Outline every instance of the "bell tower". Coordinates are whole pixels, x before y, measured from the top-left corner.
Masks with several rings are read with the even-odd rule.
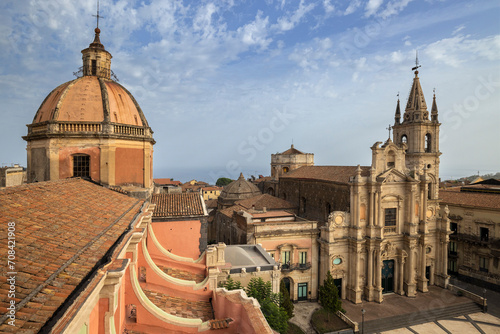
[[[430,118],[422,88],[418,77],[419,71],[418,58],[417,56],[416,66],[412,69],[415,75],[406,105],[402,121],[401,120],[400,102],[398,98],[395,116],[395,122],[393,128],[394,142],[399,145],[404,144],[407,146],[406,151],[406,166],[415,176],[426,174],[430,180],[429,189],[429,199],[438,199],[438,194],[440,153],[439,148],[439,130],[440,124],[438,120],[438,113],[435,92],[431,109]]]

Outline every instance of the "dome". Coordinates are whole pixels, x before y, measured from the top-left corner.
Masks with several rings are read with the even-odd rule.
[[[131,94],[122,86],[116,82],[99,78],[96,76],[84,76],[77,79],[64,83],[52,91],[45,99],[38,110],[33,120],[33,124],[49,121],[70,122],[103,122],[105,121],[122,124],[138,126],[148,126],[147,122],[139,106]]]
[[[262,194],[256,185],[245,179],[242,173],[241,173],[238,179],[232,182],[223,188],[218,200],[222,207],[227,207],[233,205],[236,201],[249,198],[260,195]]]
[[[154,143],[151,130],[139,105],[130,92],[116,81],[112,80],[111,61],[112,56],[101,43],[99,38],[100,30],[96,27],[94,40],[87,49],[82,50],[83,65],[80,72],[83,76],[58,86],[45,98],[34,116],[33,121],[28,127],[28,134],[25,139],[34,139],[67,135],[69,133],[73,136],[104,136],[110,138],[125,138],[146,141]]]
[[[99,39],[100,29],[96,27],[94,41],[85,49],[81,51],[83,63],[77,78],[60,85],[46,96],[37,111],[31,124],[27,124],[28,134],[22,138],[27,141],[28,166],[27,171],[28,182],[36,182],[62,179],[72,177],[88,177],[94,181],[110,187],[120,187],[131,193],[138,193],[138,197],[147,195],[152,186],[153,134],[142,111],[137,102],[127,89],[114,80],[111,68],[111,54],[104,48]]]

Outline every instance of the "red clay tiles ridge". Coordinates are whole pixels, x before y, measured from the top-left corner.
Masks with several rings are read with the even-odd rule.
[[[291,178],[296,179],[306,179],[328,181],[339,183],[347,184],[352,176],[356,175],[357,166],[304,166],[297,169],[291,171],[279,177],[285,179]],[[371,167],[367,166],[361,166],[361,176],[368,176]]]
[[[62,305],[121,235],[125,232],[140,210],[143,202],[80,179],[67,179],[63,180],[35,183],[0,190],[0,229],[3,236],[7,235],[7,222],[16,222],[16,295],[17,313],[23,315],[23,321],[16,322],[16,330],[25,333],[36,333],[52,316],[55,310]],[[0,290],[8,289],[5,266],[0,266]],[[0,311],[10,303],[7,294],[1,294],[0,299]],[[7,259],[7,239],[3,238],[0,257]],[[1,321],[0,332],[9,329],[11,333],[13,328],[6,328],[7,324]]]
[[[473,192],[463,192],[451,190],[439,190],[439,196],[441,200],[441,206],[447,205],[453,205],[475,207],[493,209],[500,209],[500,194],[496,194]]]
[[[257,210],[261,210],[265,207],[267,210],[286,209],[292,209],[297,208],[293,204],[285,200],[272,196],[268,194],[263,194],[251,198],[238,201],[234,203],[247,209],[255,208]]]
[[[158,179],[153,179],[154,183],[161,185],[169,185],[180,186],[182,183],[179,181],[174,180],[169,178],[156,178]]]
[[[194,216],[204,215],[203,201],[199,193],[183,193],[179,194],[152,194],[151,203],[156,205],[153,213],[153,217],[171,217]]]

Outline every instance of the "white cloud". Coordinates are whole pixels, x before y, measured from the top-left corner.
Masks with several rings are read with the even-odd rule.
[[[310,43],[306,46],[307,45],[298,45],[289,56],[289,59],[297,64],[304,69],[311,69],[316,70],[320,68],[320,67],[332,65],[335,66],[335,64],[331,62],[333,55],[332,49],[333,45],[331,39],[327,38],[322,39],[316,38]]]
[[[361,1],[359,0],[351,0],[349,3],[349,5],[346,10],[345,9],[344,15],[349,15],[355,12],[361,5]]]
[[[500,35],[492,36],[481,39],[471,39],[470,36],[458,35],[453,37],[440,40],[430,44],[426,47],[424,51],[426,55],[436,62],[445,64],[449,66],[456,67],[460,66],[461,64],[474,58],[481,58],[487,60],[500,60]]]
[[[390,16],[397,14],[405,8],[412,0],[396,0],[389,2],[386,7],[379,15],[384,19],[389,17]]]
[[[299,6],[297,10],[291,14],[278,18],[277,23],[273,27],[277,29],[282,32],[292,30],[301,20],[306,14],[314,9],[315,4],[311,3],[307,5],[304,5],[304,0],[301,0]]]
[[[237,32],[238,32],[243,43],[250,46],[254,45],[258,45],[262,49],[266,49],[271,42],[272,42],[272,38],[266,38],[268,33],[268,25],[269,19],[268,17],[262,18],[263,12],[259,11],[256,16],[254,21],[245,25],[245,26],[238,28]]]
[[[326,13],[329,14],[335,11],[335,6],[331,4],[331,0],[323,0],[323,6]]]
[[[452,31],[452,35],[456,35],[457,34],[464,29],[465,29],[465,25],[462,24],[462,25],[457,26],[453,32]]]
[[[369,0],[365,8],[365,16],[368,17],[374,15],[382,4],[384,0]]]

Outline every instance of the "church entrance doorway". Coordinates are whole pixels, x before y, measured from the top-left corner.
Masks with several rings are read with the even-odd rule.
[[[383,261],[382,274],[382,283],[383,293],[395,292],[394,291],[394,260],[385,260]]]
[[[338,291],[338,295],[341,300],[342,298],[342,278],[338,278],[340,279],[334,279],[334,285],[337,287]]]
[[[298,301],[307,300],[307,290],[308,284],[306,283],[299,283],[298,286]]]
[[[290,289],[291,285],[290,280],[288,277],[286,277],[282,279],[283,284],[284,282],[285,287],[287,290],[290,297],[291,297],[291,293]]]

